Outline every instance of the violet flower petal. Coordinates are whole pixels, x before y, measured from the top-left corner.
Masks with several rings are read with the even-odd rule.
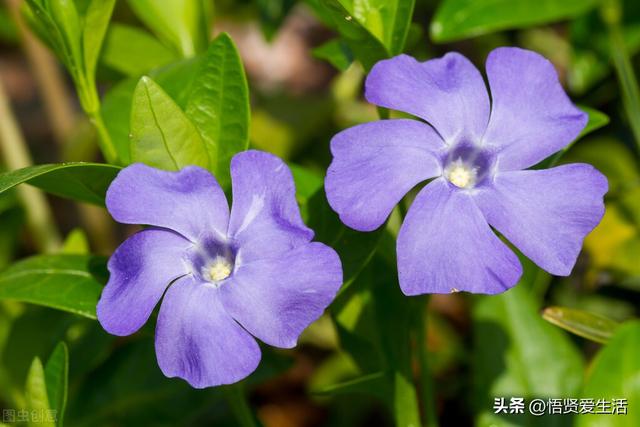
[[[604,213],[603,196],[606,192],[608,186],[606,178],[592,166],[584,164],[570,164],[546,170],[531,170],[499,173],[495,178],[492,186],[479,190],[475,197],[479,206],[490,224],[496,228],[528,257],[541,267],[552,274],[565,276],[570,274],[582,246],[583,239],[600,221]]]
[[[420,63],[410,56],[402,55],[380,61],[373,67],[366,80],[365,97],[369,102],[384,107],[409,113],[428,121],[449,144],[463,139],[478,140],[483,134],[489,120],[490,106],[488,93],[483,78],[475,66],[466,58],[458,53],[452,52],[439,58]]]
[[[229,281],[219,288],[220,298],[228,313],[250,333],[269,345],[286,348],[294,347],[301,332],[314,321],[321,316],[325,308],[331,303],[342,283],[342,269],[340,259],[334,250],[321,243],[313,242],[296,248],[276,259],[250,262],[239,267]]]
[[[574,106],[562,88],[553,64],[538,53],[518,48],[504,48],[494,49],[488,56],[486,67],[492,99],[491,118],[482,142],[500,151],[498,165],[499,170],[518,170],[530,167],[563,148],[577,137],[588,121],[588,116]]]
[[[134,333],[145,323],[171,281],[188,273],[188,269],[182,260],[187,249],[192,243],[172,231],[149,228],[141,231],[133,235],[120,245],[109,259],[108,266],[111,275],[103,291],[97,306],[97,317],[103,328],[109,333],[122,336]]]
[[[331,142],[333,161],[328,169],[325,181],[325,188],[329,204],[339,215],[342,222],[354,229],[362,231],[370,231],[379,227],[386,219],[393,208],[408,191],[418,183],[438,175],[442,172],[439,157],[446,147],[444,143],[431,127],[416,120],[399,119],[371,122],[346,129],[334,136]]]
[[[237,257],[244,262],[275,257],[311,240],[314,232],[303,223],[295,197],[295,187],[290,170],[282,160],[269,153],[253,150],[235,154],[231,162],[233,202],[228,230],[228,236],[239,250]]]
[[[407,295],[415,295],[427,293],[448,293],[454,291],[464,291],[493,294],[502,292],[516,284],[522,273],[522,268],[517,257],[492,231],[478,208],[469,194],[455,189],[442,177],[428,184],[418,195],[410,208],[398,235],[397,246],[399,281],[402,291]]]
[[[106,204],[110,213],[116,221],[129,224],[144,224],[171,229],[195,242],[202,232],[213,233],[223,237],[226,232],[229,214],[229,209],[224,193],[211,173],[197,166],[186,167],[177,172],[170,172],[157,169],[138,163],[129,166],[121,171],[114,180],[107,191]]]
[[[244,378],[256,369],[261,357],[259,346],[253,337],[249,334],[228,315],[221,303],[218,289],[211,285],[200,282],[190,275],[177,280],[168,290],[161,305],[156,328],[156,354],[159,366],[166,377],[181,377],[196,389],[234,383]]]

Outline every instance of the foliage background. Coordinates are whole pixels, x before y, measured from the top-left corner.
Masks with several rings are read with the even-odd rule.
[[[628,0],[289,0],[149,1],[29,0],[0,2],[0,168],[10,172],[0,175],[0,409],[57,409],[68,426],[235,425],[235,406],[224,388],[195,391],[180,380],[163,378],[154,360],[152,321],[133,337],[117,338],[106,334],[95,320],[95,303],[105,280],[104,259],[135,228],[116,225],[102,209],[104,190],[119,168],[102,163],[124,164],[137,159],[169,170],[191,162],[209,166],[225,184],[229,157],[248,145],[283,156],[293,169],[303,215],[320,240],[337,248],[344,262],[347,283],[325,316],[307,330],[294,351],[280,351],[263,346],[263,363],[243,384],[260,422],[266,426],[306,426],[411,425],[418,409],[427,425],[570,426],[640,426],[640,323],[636,322],[640,284],[640,96],[636,76],[640,46],[640,2]],[[362,84],[367,70],[379,59],[405,52],[424,60],[456,49],[481,68],[490,49],[507,44],[535,50],[552,60],[568,93],[590,116],[588,131],[569,150],[545,162],[592,162],[610,181],[605,218],[585,242],[583,253],[571,277],[551,277],[525,260],[525,275],[517,288],[495,297],[461,294],[408,298],[400,294],[395,267],[394,237],[411,194],[380,231],[364,234],[345,229],[328,207],[322,189],[322,176],[330,160],[328,141],[339,129],[390,115],[362,101]],[[493,397],[629,399],[627,416],[597,415],[541,417],[493,414]],[[157,151],[158,129],[148,126],[154,117],[170,131],[167,151]],[[80,161],[101,163],[43,166],[12,172],[30,165]]]

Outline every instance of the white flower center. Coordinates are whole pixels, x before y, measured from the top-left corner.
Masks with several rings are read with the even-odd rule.
[[[450,163],[445,170],[445,176],[451,183],[460,188],[471,188],[476,184],[477,178],[477,168],[469,165],[462,161],[459,157],[458,159]]]
[[[232,266],[231,262],[222,256],[217,256],[212,262],[205,266],[203,273],[203,277],[207,280],[213,282],[218,282],[223,280],[227,278],[231,275],[232,270]]]

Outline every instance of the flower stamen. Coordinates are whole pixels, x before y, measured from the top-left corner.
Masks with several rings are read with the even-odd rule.
[[[469,166],[459,158],[458,159],[450,163],[445,170],[445,176],[451,183],[460,188],[471,188],[476,184],[477,178],[477,168]]]
[[[217,256],[212,262],[205,266],[203,273],[203,277],[207,280],[211,282],[219,282],[227,278],[231,275],[232,270],[232,266],[231,262],[222,256]]]

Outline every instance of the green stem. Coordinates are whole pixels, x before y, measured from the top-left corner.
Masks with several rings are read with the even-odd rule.
[[[109,163],[116,164],[118,160],[118,156],[110,136],[103,121],[100,111],[97,111],[93,113],[87,113],[91,121],[95,127],[98,133],[98,143],[106,161]]]
[[[28,226],[35,244],[40,252],[54,252],[61,246],[61,239],[54,221],[53,216],[47,201],[43,194],[33,187],[22,185],[17,190],[25,210]],[[31,166],[32,162],[26,143],[11,109],[10,103],[1,80],[0,82],[0,152],[9,170],[13,170]]]
[[[416,315],[416,332],[418,355],[420,370],[422,409],[425,421],[425,426],[432,427],[438,427],[438,422],[436,408],[435,389],[429,366],[427,346],[427,324],[428,318],[426,313],[426,309],[428,301],[428,295],[421,299]]]
[[[258,423],[253,414],[246,396],[242,382],[225,387],[225,392],[228,403],[240,427],[258,427]]]
[[[640,152],[640,91],[637,79],[634,72],[625,42],[621,28],[621,5],[619,0],[609,0],[603,4],[602,11],[602,15],[604,20],[608,26],[612,60],[622,92],[623,105],[638,149]]]

